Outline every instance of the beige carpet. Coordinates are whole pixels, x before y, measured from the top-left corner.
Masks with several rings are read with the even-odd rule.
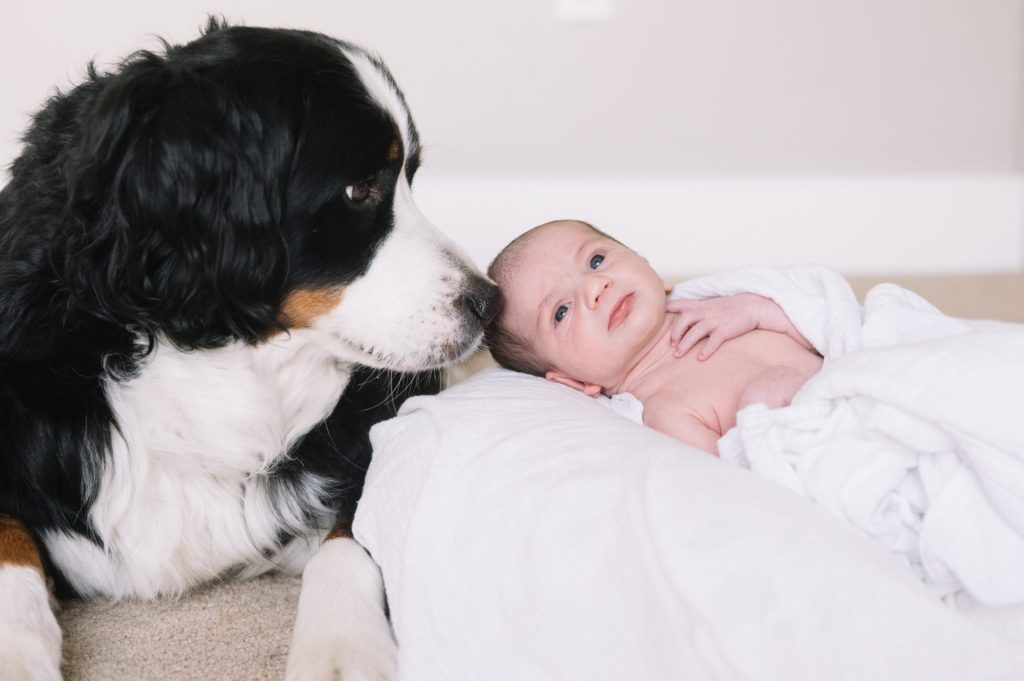
[[[65,629],[65,670],[68,681],[202,681],[225,680],[251,681],[282,678],[299,586],[297,578],[267,577],[252,581],[211,586],[173,602],[149,603],[127,602],[113,605],[100,602],[65,604],[60,620]],[[948,314],[972,318],[987,318],[1024,323],[1024,273],[967,277],[901,277],[880,279],[897,282],[923,295]],[[455,381],[492,362],[483,353],[452,374]],[[853,279],[854,289],[861,295],[881,278]]]
[[[168,681],[201,680],[246,681],[281,680],[283,676],[299,588],[299,578],[269,576],[242,583],[227,583],[204,588],[178,600],[154,603],[128,602],[113,604],[102,602],[66,602],[59,617],[64,633],[65,676],[68,680],[111,681]]]

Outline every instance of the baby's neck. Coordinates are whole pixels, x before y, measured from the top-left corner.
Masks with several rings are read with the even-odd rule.
[[[627,370],[620,381],[613,385],[604,387],[603,392],[610,395],[625,392],[630,392],[639,399],[649,391],[644,389],[650,382],[651,377],[659,375],[659,369],[665,364],[673,360],[675,348],[670,342],[670,334],[671,326],[677,315],[669,313],[665,318],[658,333],[652,337],[652,341],[637,354],[631,368]]]

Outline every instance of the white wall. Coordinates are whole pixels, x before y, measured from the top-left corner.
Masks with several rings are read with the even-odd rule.
[[[1017,176],[873,176],[683,177],[677,176],[436,178],[429,175],[418,180],[418,202],[428,216],[458,238],[467,252],[484,267],[500,247],[523,229],[553,218],[571,217],[590,221],[644,255],[659,272],[672,279],[755,264],[783,265],[810,262],[826,264],[849,274],[872,275],[957,273],[1024,270],[1024,178]]]
[[[384,55],[405,91],[426,144],[427,166],[418,193],[437,221],[482,262],[517,231],[550,214],[589,216],[635,246],[674,250],[697,239],[702,249],[686,249],[667,266],[685,273],[750,261],[818,260],[855,272],[1024,269],[1024,0],[615,0],[615,15],[603,24],[566,24],[554,19],[554,0],[522,0],[500,3],[477,0],[324,0],[317,2],[178,0],[174,7],[127,0],[3,2],[0,11],[0,164],[13,159],[26,116],[54,87],[78,79],[88,58],[107,64],[139,47],[157,48],[155,33],[175,42],[191,39],[209,10],[249,24],[308,27],[366,44]]]

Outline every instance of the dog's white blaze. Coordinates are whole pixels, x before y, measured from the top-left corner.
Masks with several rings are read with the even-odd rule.
[[[410,118],[407,108],[402,104],[402,99],[390,81],[381,71],[368,54],[357,48],[351,47],[342,50],[352,64],[371,97],[390,114],[398,127],[402,138],[404,153],[406,159],[411,151],[409,147],[411,141]]]
[[[51,681],[60,681],[62,677],[60,669],[62,634],[51,607],[49,595],[41,573],[33,567],[9,565],[0,565],[0,603],[3,607],[4,616],[0,618],[0,679]]]
[[[233,569],[246,576],[276,569],[299,571],[329,527],[331,513],[319,508],[324,527],[310,528],[308,536],[275,553],[277,534],[282,527],[306,527],[300,501],[315,507],[326,481],[308,474],[295,491],[305,499],[286,494],[271,496],[267,473],[296,441],[330,413],[348,382],[348,368],[341,364],[308,332],[297,330],[255,347],[238,343],[214,350],[183,352],[160,342],[137,376],[125,382],[108,382],[105,388],[117,422],[90,519],[106,550],[82,537],[53,532],[43,537],[49,551],[76,588],[86,594],[146,598],[177,593]]]

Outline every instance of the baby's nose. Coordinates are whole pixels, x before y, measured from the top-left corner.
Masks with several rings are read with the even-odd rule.
[[[612,282],[608,277],[601,275],[591,275],[588,282],[588,301],[592,307],[596,307],[599,303],[602,296],[611,286]]]

